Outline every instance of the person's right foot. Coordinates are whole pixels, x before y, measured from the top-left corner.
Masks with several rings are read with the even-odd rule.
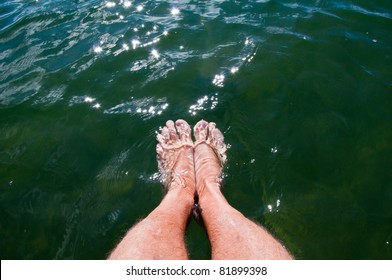
[[[194,127],[194,134],[195,138],[194,149],[195,174],[196,180],[196,190],[199,197],[201,198],[204,188],[209,187],[220,189],[222,177],[222,169],[226,161],[226,146],[224,142],[224,137],[220,130],[216,127],[215,123],[211,122],[209,123],[201,119]]]
[[[157,136],[158,143],[156,148],[157,154],[158,166],[160,171],[161,179],[169,192],[173,189],[186,188],[193,197],[195,190],[195,178],[193,152],[193,144],[191,136],[191,129],[186,121],[182,120],[178,120],[174,123],[173,121],[169,120]]]

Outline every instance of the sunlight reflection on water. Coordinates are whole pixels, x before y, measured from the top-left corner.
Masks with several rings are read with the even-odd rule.
[[[167,77],[169,73],[174,70],[182,63],[194,57],[199,57],[205,59],[218,54],[226,49],[234,52],[232,56],[226,58],[224,62],[219,66],[220,72],[210,77],[212,85],[218,88],[223,88],[228,77],[236,74],[245,66],[251,62],[257,51],[257,41],[249,36],[245,36],[243,42],[232,42],[229,44],[220,46],[205,53],[199,53],[190,45],[185,49],[181,38],[177,39],[177,43],[172,41],[171,46],[177,46],[176,51],[172,48],[167,48],[167,42],[166,38],[176,36],[177,32],[175,29],[178,25],[178,21],[181,20],[181,9],[188,9],[193,7],[185,5],[181,8],[178,6],[166,7],[165,12],[160,12],[156,17],[152,16],[154,7],[147,5],[142,7],[131,4],[120,0],[120,6],[113,2],[106,2],[105,8],[115,16],[128,13],[122,20],[129,22],[131,26],[121,34],[116,35],[104,34],[100,35],[101,41],[93,46],[93,51],[98,55],[104,54],[106,57],[112,55],[117,56],[123,54],[124,52],[129,53],[133,52],[130,70],[135,73],[141,71],[150,70],[150,74],[142,85],[146,85],[152,81]],[[194,116],[199,111],[212,110],[218,105],[218,94],[214,93],[209,93],[210,98],[200,97],[195,104],[189,106],[189,113]],[[123,102],[103,112],[107,113],[132,113],[137,114],[138,110],[134,108],[135,101],[129,102]],[[161,114],[164,110],[159,110],[151,115],[146,108],[140,110],[150,117]],[[217,13],[220,9],[214,10],[210,6],[208,13]],[[150,54],[144,53],[140,53],[140,49],[145,49]],[[153,21],[143,15],[149,14]],[[148,103],[152,101],[151,99],[142,99]],[[132,14],[139,15],[132,18]],[[148,104],[144,107],[151,106]],[[117,35],[117,39],[113,38]]]
[[[135,99],[133,97],[131,101],[122,103],[104,111],[104,113],[109,114],[121,114],[140,115],[144,119],[148,119],[155,116],[160,115],[169,107],[169,102],[168,104],[166,98],[157,99],[152,97],[145,97],[147,98]]]
[[[4,187],[1,194],[0,217],[9,217],[4,232],[7,242],[0,250],[6,256],[22,258],[101,258],[124,229],[149,211],[161,198],[155,155],[156,129],[168,119],[184,118],[193,124],[201,118],[216,122],[224,133],[230,152],[224,176],[228,181],[226,196],[245,214],[261,222],[266,221],[291,248],[304,247],[306,257],[359,257],[355,253],[362,249],[362,256],[388,256],[383,247],[364,248],[357,246],[365,237],[390,248],[391,230],[388,226],[390,193],[386,187],[390,132],[388,120],[390,99],[390,29],[391,9],[367,0],[354,5],[349,1],[296,1],[151,1],[101,0],[81,1],[49,0],[45,1],[2,1],[0,21],[0,69],[1,143],[0,160]],[[326,245],[336,231],[346,244],[333,246]],[[199,243],[190,247],[204,257]],[[325,231],[332,223],[334,232]]]

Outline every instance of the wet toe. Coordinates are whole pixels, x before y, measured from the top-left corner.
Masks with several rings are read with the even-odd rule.
[[[168,129],[170,137],[170,140],[174,142],[178,140],[179,139],[178,137],[177,130],[176,130],[174,122],[171,120],[170,120],[166,122],[166,126]]]
[[[211,141],[215,147],[216,150],[220,157],[221,163],[223,165],[225,164],[226,160],[226,145],[224,142],[224,137],[222,133],[219,129],[214,126],[214,128],[210,133]]]
[[[196,141],[201,142],[199,141],[204,141],[207,139],[208,131],[208,124],[206,121],[202,120],[201,119],[194,127],[194,134]]]
[[[207,139],[211,141],[212,140],[214,139],[214,131],[218,130],[216,128],[216,124],[214,122],[210,122],[209,124],[208,122],[208,134]]]
[[[170,140],[170,136],[169,131],[167,127],[163,127],[160,133],[157,134],[157,138],[158,142],[162,145],[164,145],[168,144]]]
[[[194,132],[196,140],[196,145],[204,142],[214,151],[222,167],[226,162],[226,146],[224,142],[224,137],[221,131],[217,128],[214,122],[209,123],[201,119],[194,128]]]
[[[215,144],[218,148],[224,146],[224,137],[222,133],[219,129],[215,128],[211,133],[211,137]]]
[[[181,120],[177,120],[175,124],[177,129],[177,131],[183,143],[190,144],[192,143],[191,134],[191,129],[189,125],[186,121],[179,119]]]

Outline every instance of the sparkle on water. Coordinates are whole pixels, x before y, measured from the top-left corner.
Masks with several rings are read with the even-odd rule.
[[[392,236],[390,172],[392,135],[390,123],[392,46],[390,31],[392,11],[385,1],[274,1],[128,1],[124,0],[82,1],[2,1],[0,21],[0,186],[0,212],[1,238],[0,253],[3,259],[102,259],[129,228],[159,204],[162,194],[155,153],[156,131],[169,119],[186,119],[192,126],[200,119],[216,122],[224,134],[228,149],[228,163],[224,170],[224,193],[230,203],[246,216],[267,227],[300,259],[388,259],[392,257],[390,242]],[[210,258],[209,242],[204,233],[191,222],[186,237],[191,258]]]

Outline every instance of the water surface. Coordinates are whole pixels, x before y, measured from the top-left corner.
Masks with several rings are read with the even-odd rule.
[[[2,259],[103,259],[130,227],[157,206],[164,193],[158,178],[155,154],[155,132],[169,119],[183,118],[193,125],[200,119],[216,122],[229,145],[224,192],[230,203],[250,218],[262,224],[275,234],[298,259],[392,259],[392,190],[390,170],[392,166],[391,126],[392,92],[392,4],[388,1],[291,1],[285,0],[221,1],[22,1],[0,1],[0,254]],[[187,234],[187,243],[192,259],[206,259],[210,257],[209,243],[202,229],[192,222]]]

